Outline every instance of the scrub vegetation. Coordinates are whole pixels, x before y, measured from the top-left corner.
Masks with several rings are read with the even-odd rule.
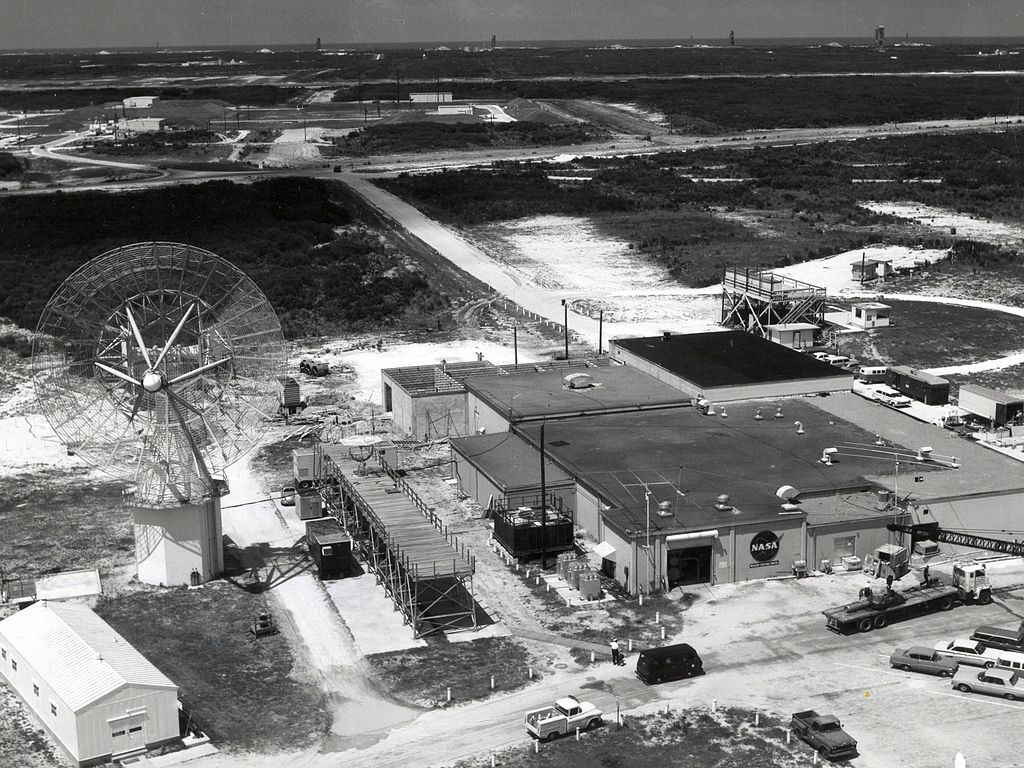
[[[777,768],[806,765],[810,760],[808,747],[795,739],[786,745],[787,724],[775,715],[761,713],[758,726],[754,725],[755,713],[746,709],[720,708],[715,713],[705,709],[670,710],[643,715],[625,715],[621,728],[615,725],[614,712],[605,714],[606,726],[584,734],[580,742],[567,736],[542,746],[535,755],[533,742],[499,753],[497,763],[506,768],[624,768],[640,765],[650,768],[675,768],[682,765],[700,766],[704,768]],[[454,768],[480,768],[491,763],[487,757],[458,762]]]
[[[366,660],[380,678],[389,694],[412,705],[428,707],[446,705],[447,687],[452,688],[452,705],[482,699],[498,693],[505,693],[525,687],[541,677],[540,666],[521,643],[509,637],[495,637],[462,642],[434,641],[423,647],[366,656]],[[533,681],[528,677],[531,665],[534,669]],[[491,675],[496,683],[492,691],[490,684]]]
[[[902,137],[805,146],[769,147],[741,151],[711,149],[646,157],[586,159],[564,164],[498,164],[488,169],[474,169],[382,180],[378,183],[438,218],[459,226],[474,227],[542,214],[589,216],[602,233],[621,240],[666,268],[683,284],[702,287],[719,281],[724,266],[759,268],[778,267],[879,242],[949,248],[958,240],[952,232],[924,238],[903,221],[866,210],[857,203],[867,200],[912,201],[988,217],[1024,218],[1024,203],[1017,184],[1024,172],[1024,159],[1019,150],[1022,129],[1011,129],[1004,133]],[[1004,265],[1021,261],[1015,249],[961,247],[963,261]]]
[[[37,725],[12,690],[0,682],[0,765],[21,768],[62,768],[66,764],[47,734]]]
[[[60,470],[49,468],[28,473],[0,476],[0,561],[8,575],[29,577],[87,568],[97,568],[104,577],[114,569],[134,560],[134,539],[130,515],[122,502],[122,485],[85,469]]]
[[[295,667],[295,659],[283,633],[255,640],[248,628],[266,605],[264,597],[222,581],[214,581],[197,590],[182,588],[139,592],[100,600],[95,610],[138,650],[180,687],[182,701],[196,725],[216,743],[229,749],[267,751],[291,749],[310,745],[324,736],[331,722],[325,695],[314,680],[303,678]]]
[[[334,151],[324,153],[329,155],[338,154],[359,156],[421,151],[454,150],[468,150],[488,148],[510,148],[571,145],[606,138],[608,134],[581,123],[552,125],[529,122],[495,123],[462,122],[446,123],[430,122],[405,122],[371,126],[334,140]]]
[[[290,177],[241,185],[223,181],[114,194],[91,192],[0,198],[0,219],[5,222],[0,251],[0,314],[27,328],[33,328],[50,294],[77,268],[104,251],[127,243],[154,240],[178,241],[206,248],[240,267],[268,295],[288,336],[312,335],[333,330],[394,326],[404,319],[447,310],[447,294],[432,289],[415,262],[388,241],[370,214],[340,184]]]

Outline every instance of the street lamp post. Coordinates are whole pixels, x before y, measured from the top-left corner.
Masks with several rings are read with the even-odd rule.
[[[647,585],[651,584],[650,574],[652,558],[650,534],[650,492],[649,488],[645,487],[645,500],[646,522],[646,544],[647,556],[645,569]]]

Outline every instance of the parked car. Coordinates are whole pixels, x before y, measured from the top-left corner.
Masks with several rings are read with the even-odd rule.
[[[790,727],[795,734],[825,757],[831,759],[840,759],[857,755],[857,742],[845,732],[839,719],[832,715],[819,715],[814,709],[793,714]]]
[[[1016,671],[1000,667],[981,671],[962,669],[954,676],[952,683],[953,688],[962,692],[974,692],[1003,697],[1012,700],[1024,700],[1024,684]]]
[[[292,486],[287,485],[282,487],[281,491],[280,502],[281,506],[295,506],[295,495],[296,489]]]
[[[988,648],[983,642],[966,639],[957,639],[950,642],[943,642],[935,645],[934,649],[940,656],[956,660],[962,665],[967,665],[990,668],[994,666],[998,659],[998,651]]]
[[[987,647],[1016,652],[1024,652],[1024,621],[1018,628],[1006,628],[987,626],[978,626],[969,639],[982,641]]]
[[[586,730],[599,726],[602,722],[602,712],[589,702],[582,702],[573,696],[567,696],[557,700],[553,706],[528,711],[524,718],[524,725],[530,734],[541,740],[547,740],[573,732],[577,729]]]
[[[911,399],[894,390],[886,388],[877,389],[873,394],[873,399],[882,404],[898,408],[909,407],[912,403]]]
[[[940,655],[937,651],[923,646],[912,646],[907,649],[896,649],[890,657],[890,665],[896,669],[919,672],[947,677],[952,677],[958,669],[959,664],[957,660]]]

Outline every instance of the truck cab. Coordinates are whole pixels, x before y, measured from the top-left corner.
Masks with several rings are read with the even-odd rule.
[[[965,597],[969,597],[978,603],[983,605],[991,602],[991,586],[984,565],[976,563],[958,564],[953,565],[953,585],[957,587]]]

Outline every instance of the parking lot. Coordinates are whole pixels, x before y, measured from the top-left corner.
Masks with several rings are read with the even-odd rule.
[[[888,659],[894,649],[967,637],[980,624],[1017,627],[1024,613],[1024,565],[1018,559],[992,563],[988,568],[997,596],[991,606],[961,606],[951,611],[913,617],[869,633],[844,636],[826,631],[821,609],[857,599],[858,588],[869,582],[862,574],[846,574],[807,579],[724,585],[690,608],[682,638],[701,650],[707,672],[705,677],[672,685],[681,687],[675,698],[706,705],[713,697],[722,703],[764,708],[785,714],[809,708],[837,714],[861,745],[857,766],[950,766],[958,750],[976,767],[1020,765],[1020,747],[1014,735],[1024,724],[1024,703],[953,691],[948,679],[891,669]]]

